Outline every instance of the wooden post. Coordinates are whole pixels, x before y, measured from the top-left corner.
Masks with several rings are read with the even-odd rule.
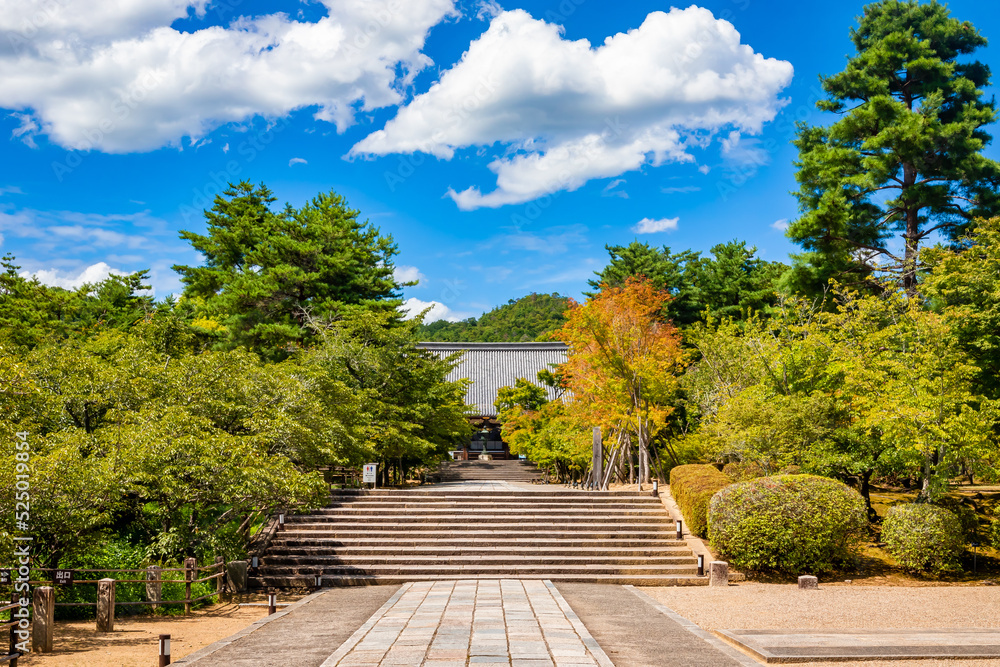
[[[146,577],[147,583],[145,584],[147,601],[154,602],[151,606],[154,611],[160,607],[159,603],[162,599],[162,569],[158,566],[153,565],[146,568]]]
[[[215,573],[220,575],[216,580],[216,591],[217,595],[221,596],[224,590],[225,570],[224,558],[221,556],[215,556]]]
[[[17,625],[12,625],[9,629],[9,649],[8,654],[13,655],[20,655],[17,645]],[[11,600],[11,604],[19,604],[19,596],[16,589],[12,589]],[[16,609],[11,609],[9,615],[9,621],[14,621]],[[18,658],[14,657],[9,663],[12,667],[17,667],[18,663]]]
[[[268,615],[273,615],[276,611],[276,594],[275,589],[272,588],[268,590]]]
[[[32,651],[39,653],[51,653],[53,648],[54,614],[54,589],[50,586],[34,588],[33,599],[33,616]]]
[[[197,562],[195,558],[189,558],[184,560],[185,590],[185,614],[189,614],[191,611],[192,587],[192,582],[195,577]]]
[[[105,578],[98,581],[97,608],[96,628],[98,632],[113,632],[115,619],[115,579]]]
[[[603,447],[601,431],[600,427],[593,427],[592,462],[593,479],[596,488],[600,488],[603,478]]]

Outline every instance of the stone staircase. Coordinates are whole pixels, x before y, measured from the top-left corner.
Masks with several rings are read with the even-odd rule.
[[[483,461],[477,460],[463,461],[448,461],[441,464],[435,476],[437,481],[442,482],[471,481],[494,481],[527,482],[541,481],[542,474],[533,464],[516,459]]]
[[[329,506],[310,514],[286,517],[286,526],[275,534],[250,582],[253,587],[315,588],[317,575],[322,586],[377,584],[430,580],[518,578],[642,585],[707,585],[707,577],[697,577],[696,560],[683,540],[676,540],[674,523],[657,498],[626,492],[594,492],[544,488],[489,492],[432,488],[416,490],[336,491]]]

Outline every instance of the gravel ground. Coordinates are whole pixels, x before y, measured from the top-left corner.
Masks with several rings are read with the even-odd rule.
[[[780,584],[741,583],[724,588],[692,587],[642,588],[644,593],[707,630],[722,629],[908,629],[931,628],[1000,628],[1000,587],[986,586],[889,587],[877,586],[827,585],[813,591],[798,590],[795,585]],[[976,665],[980,667],[1000,667],[1000,660],[907,660],[903,661],[877,661],[858,663],[866,667],[951,667],[962,664]],[[843,667],[846,663],[809,663],[810,667]]]

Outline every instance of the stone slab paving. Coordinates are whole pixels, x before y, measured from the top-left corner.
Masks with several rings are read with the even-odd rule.
[[[672,612],[633,587],[616,585],[558,582],[557,587],[588,629],[617,667],[757,667],[759,662]]]
[[[465,667],[484,665],[506,665],[513,667],[615,667],[551,582],[540,580],[494,579],[406,583],[332,655],[323,663],[323,667],[380,667],[384,666]]]
[[[801,663],[822,661],[857,662],[868,660],[956,659],[983,659],[1000,657],[1000,630],[990,629],[839,630],[763,630],[738,629],[716,631],[719,635],[768,663]]]

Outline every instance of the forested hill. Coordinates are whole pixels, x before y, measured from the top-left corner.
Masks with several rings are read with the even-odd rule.
[[[533,341],[552,331],[561,328],[565,320],[565,312],[569,306],[570,298],[556,294],[541,294],[534,293],[513,300],[482,315],[479,319],[471,318],[457,322],[438,321],[420,327],[416,334],[423,340],[436,341],[499,342]]]

